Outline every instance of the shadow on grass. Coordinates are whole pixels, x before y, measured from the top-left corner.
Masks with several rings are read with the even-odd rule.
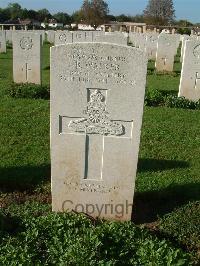
[[[189,163],[184,161],[165,160],[153,159],[139,159],[138,164],[138,172],[152,171],[150,172],[152,172],[165,170],[179,168],[185,168],[189,167]]]
[[[46,182],[50,180],[50,165],[41,165],[39,166],[26,166],[18,167],[0,168],[0,192],[9,193],[9,192],[20,191],[26,191],[24,190],[30,191],[40,184]]]
[[[134,223],[139,224],[155,222],[158,218],[158,216],[162,217],[164,215],[168,213],[173,211],[174,209],[186,204],[191,201],[200,200],[200,183],[190,183],[183,185],[178,185],[174,184],[165,189],[157,191],[153,191],[141,193],[135,193],[133,210],[132,215],[132,219]]]

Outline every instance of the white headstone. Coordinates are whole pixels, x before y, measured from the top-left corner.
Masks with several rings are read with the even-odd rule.
[[[155,33],[151,32],[153,33],[147,33],[146,36],[147,36],[146,39],[146,50],[148,59],[152,60],[156,60],[157,46],[158,42],[158,38],[159,34]]]
[[[100,42],[111,43],[121,45],[127,45],[128,43],[128,37],[124,36],[122,33],[118,34],[114,33],[115,34],[106,33],[105,35],[97,36],[94,37],[94,42]]]
[[[13,33],[13,74],[14,82],[19,83],[26,83],[26,82],[30,83],[41,84],[41,45],[42,39],[40,34],[27,32],[21,33],[23,32],[16,32],[18,33]]]
[[[54,44],[55,42],[55,31],[53,30],[49,30],[47,33],[47,38],[48,42]]]
[[[198,101],[200,98],[200,41],[195,40],[197,41],[186,41],[185,47],[184,51],[183,62],[181,77],[179,91],[179,96],[183,96],[187,99],[195,101]]]
[[[0,31],[0,53],[6,53],[6,36],[5,31]]]
[[[110,219],[131,220],[131,215],[138,156],[143,111],[146,77],[147,59],[143,52],[134,48],[105,43],[75,43],[51,48],[51,147],[52,199],[53,211],[59,211],[74,210],[78,212],[84,212],[94,217]]]
[[[45,30],[38,30],[40,31],[36,31],[41,34],[42,38],[42,43],[43,45],[46,39],[46,35]]]
[[[176,55],[177,51],[177,40],[175,35],[161,33],[158,38],[157,52],[156,57],[156,61],[155,66],[157,71],[167,71],[171,72],[173,71],[174,61],[174,56]]]
[[[73,33],[72,31],[73,39],[73,43],[80,42],[92,42],[93,40],[93,32],[87,31],[74,31]]]
[[[12,43],[12,32],[14,31],[10,30],[6,30],[6,41],[10,43]]]
[[[60,45],[64,44],[73,43],[73,34],[71,32],[67,31],[57,31],[55,34],[55,45]]]
[[[184,35],[182,36],[182,40],[181,53],[180,62],[183,62],[183,57],[185,46],[186,41],[191,39],[192,38],[188,35]]]

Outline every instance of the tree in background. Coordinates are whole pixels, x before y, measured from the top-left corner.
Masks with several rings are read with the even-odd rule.
[[[173,0],[149,0],[148,4],[145,10],[144,11],[144,15],[145,19],[148,24],[159,25],[166,25],[172,22],[174,22],[173,21],[175,17],[175,11],[173,3]]]
[[[0,21],[2,24],[5,20],[6,21],[10,19],[10,14],[8,9],[4,9],[0,8]]]
[[[86,24],[90,25],[96,29],[97,27],[105,22],[108,14],[109,12],[108,4],[105,1],[101,0],[84,0],[84,1],[81,8],[81,13],[83,22],[88,23]]]
[[[12,3],[8,4],[8,5],[7,9],[10,14],[10,19],[14,20],[20,18],[22,13],[22,9],[20,5],[17,3]]]
[[[52,16],[48,10],[46,9],[40,9],[42,10],[38,10],[37,13],[37,20],[41,22],[47,22]]]
[[[37,20],[37,11],[33,10],[23,9],[21,15],[21,19],[28,19]]]
[[[53,15],[53,17],[59,22],[65,24],[63,25],[67,25],[71,23],[72,22],[71,15],[70,17],[67,13],[59,12]]]
[[[82,21],[83,15],[82,11],[81,10],[77,10],[79,11],[75,11],[72,15],[71,18],[72,22],[76,23],[80,23]]]

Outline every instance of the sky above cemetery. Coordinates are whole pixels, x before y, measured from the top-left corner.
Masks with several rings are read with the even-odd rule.
[[[60,11],[70,13],[70,14],[79,9],[80,9],[83,0],[14,0],[16,1],[8,0],[0,0],[0,7],[6,7],[8,3],[13,2],[17,2],[24,8],[37,10],[43,8],[47,8],[51,13],[55,13]],[[147,4],[148,0],[107,0],[110,9],[110,13],[114,15],[118,15],[123,13],[127,15],[132,15],[141,14]],[[200,0],[174,0],[174,4],[176,11],[176,19],[187,19],[193,22],[200,22],[200,18],[199,14],[200,8]]]

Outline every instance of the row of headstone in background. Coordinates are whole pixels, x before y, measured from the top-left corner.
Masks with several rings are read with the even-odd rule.
[[[0,31],[0,53],[6,53],[6,36],[5,31]]]
[[[128,37],[121,33],[119,34],[113,34],[107,33],[100,31],[76,31],[72,32],[68,31],[59,31],[55,32],[55,45],[67,44],[68,43],[86,42],[90,43],[91,42],[102,42],[113,43],[121,45],[127,45],[128,43]],[[52,39],[52,32],[50,32],[49,39]]]
[[[6,42],[11,43],[13,43],[13,37],[12,39],[13,34],[20,33],[18,34],[23,33],[37,33],[41,34],[42,38],[42,43],[44,43],[46,39],[46,35],[45,30],[35,30],[31,31],[30,29],[30,31],[20,30],[5,30],[6,40]]]
[[[106,43],[72,43],[51,48],[51,70],[50,74],[51,80],[51,164],[52,186],[52,205],[53,211],[66,211],[74,210],[78,212],[84,212],[91,216],[117,220],[130,220],[131,216],[139,147],[143,111],[147,65],[147,59],[145,53],[138,49],[131,47]]]
[[[14,82],[19,83],[27,83],[25,82],[41,84],[41,40],[42,36],[41,33],[23,32],[17,32],[13,32],[13,70]],[[156,66],[157,71],[173,71],[174,60],[180,40],[180,36],[166,34],[154,35],[147,34],[144,40],[144,34],[134,34],[135,36],[139,36],[137,40],[137,47],[146,52],[149,59],[150,56],[155,56],[155,43],[157,43]],[[182,47],[184,56],[179,92],[179,96],[183,96],[188,99],[193,100],[199,100],[200,82],[199,57],[189,56],[189,43],[187,50],[186,47],[188,36],[182,36]],[[5,38],[5,31],[1,31],[0,34],[1,52],[5,52],[6,47]],[[107,35],[110,37],[110,41],[113,40],[113,36],[117,36],[121,39],[121,34],[116,34],[112,33]],[[190,40],[198,40],[198,37],[190,37]],[[187,73],[190,73],[190,79],[187,78]],[[145,46],[143,45],[141,40],[145,41]],[[83,32],[79,37],[83,36],[85,32]],[[152,42],[153,44],[151,48],[149,48]],[[150,41],[152,37],[154,41]],[[196,59],[195,64],[193,59]],[[98,37],[102,37],[103,35]]]
[[[132,43],[133,46],[142,50],[145,51],[149,60],[154,60],[156,59],[156,55],[158,39],[159,34],[157,33],[136,33],[129,33],[129,42]]]
[[[40,33],[26,32],[22,33],[17,32],[13,32],[12,41],[13,39],[13,76],[14,82],[19,83],[30,83],[41,84],[41,52],[42,40],[42,36]]]

